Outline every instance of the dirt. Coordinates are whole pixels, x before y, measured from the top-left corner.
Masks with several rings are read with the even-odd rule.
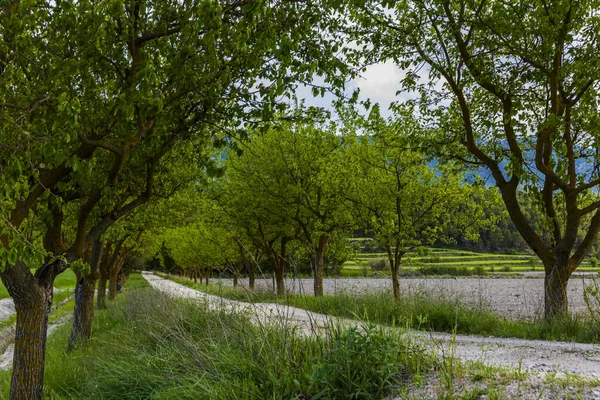
[[[444,360],[455,357],[466,362],[471,362],[528,373],[526,379],[515,381],[511,380],[502,385],[505,395],[516,398],[529,399],[579,398],[590,399],[600,399],[600,387],[594,385],[600,383],[600,349],[598,345],[488,337],[407,331],[407,335],[420,341]],[[239,302],[205,294],[145,272],[144,276],[154,288],[176,297],[198,299],[206,302],[209,308],[230,310],[247,313],[254,320],[261,322],[290,323],[298,327],[300,333],[307,335],[316,334],[334,325],[361,326],[361,321],[341,319],[279,304],[252,304]],[[442,279],[429,279],[424,282],[403,282],[405,291],[418,283],[431,290],[442,290],[462,296],[475,292],[483,297],[503,295],[510,298],[507,288],[512,287],[515,292],[534,300],[537,288],[542,282],[534,279],[530,284],[523,280],[498,280],[468,279],[469,290],[459,290],[465,283]],[[385,290],[383,283],[388,281],[353,279],[340,280],[327,280],[326,292],[330,293],[370,291],[374,289]],[[437,398],[444,385],[434,385],[435,379],[426,385],[415,389],[413,393],[422,393],[417,398]],[[513,302],[497,301],[495,306],[507,309],[529,310],[523,300]],[[459,382],[468,390],[482,384],[481,380],[468,377]],[[288,287],[301,293],[309,286],[306,280],[297,280]],[[570,295],[581,289],[581,281],[570,285]]]

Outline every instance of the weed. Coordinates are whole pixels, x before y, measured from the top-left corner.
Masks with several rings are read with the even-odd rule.
[[[420,371],[425,360],[420,351],[416,351],[410,346],[402,346],[405,340],[392,338],[391,334],[387,334],[371,325],[366,325],[362,329],[352,328],[342,332],[333,342],[330,350],[313,368],[311,376],[311,382],[316,394],[315,399],[365,399],[382,398],[389,390],[414,373]]]

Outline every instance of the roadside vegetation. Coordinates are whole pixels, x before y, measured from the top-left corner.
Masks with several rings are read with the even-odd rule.
[[[590,343],[600,343],[600,326],[597,311],[593,314],[570,315],[566,318],[549,321],[539,318],[531,320],[513,320],[492,311],[484,303],[467,305],[466,299],[448,297],[439,292],[435,297],[423,290],[414,290],[409,294],[404,294],[397,303],[387,293],[352,295],[340,294],[317,297],[309,295],[293,295],[277,296],[273,293],[263,291],[251,292],[242,287],[235,288],[221,284],[200,284],[183,277],[162,275],[176,282],[197,290],[235,300],[249,302],[272,302],[281,303],[319,313],[390,326],[428,331],[479,335],[488,336]],[[588,290],[589,301],[592,311],[596,309],[599,296],[592,290]],[[597,290],[597,285],[589,288]]]
[[[373,328],[344,331],[322,338],[300,338],[290,326],[254,326],[242,315],[210,312],[197,304],[173,299],[148,287],[137,273],[129,280],[125,294],[97,313],[94,322],[94,337],[88,342],[81,343],[75,352],[66,352],[68,325],[58,328],[49,340],[44,397],[56,399],[92,398],[115,399],[142,399],[155,398],[199,399],[320,398],[324,399],[345,398],[377,399],[400,390],[431,372],[436,364],[431,356],[405,338]],[[2,373],[0,377],[3,398],[8,398],[8,373]]]

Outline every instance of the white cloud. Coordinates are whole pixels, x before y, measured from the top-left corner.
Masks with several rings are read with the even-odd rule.
[[[360,89],[360,98],[364,100],[369,99],[374,103],[379,103],[383,111],[386,110],[391,102],[398,101],[399,97],[395,93],[401,89],[401,81],[405,75],[393,62],[388,61],[384,63],[374,64],[368,67],[365,72],[358,77],[351,81],[351,85]]]

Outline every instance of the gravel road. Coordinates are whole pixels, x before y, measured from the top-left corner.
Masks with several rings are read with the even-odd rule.
[[[543,313],[543,280],[537,272],[524,278],[432,278],[404,279],[400,280],[401,289],[404,293],[409,294],[418,292],[437,297],[443,296],[450,299],[459,298],[464,302],[475,307],[487,307],[503,315],[516,319],[538,317]],[[324,280],[324,290],[326,294],[338,294],[343,293],[357,295],[371,293],[391,292],[391,280],[383,278],[332,278]],[[588,278],[574,277],[569,281],[568,290],[569,307],[572,312],[584,312],[586,307],[583,297],[584,287],[592,281]],[[313,279],[286,279],[286,291],[290,293],[311,295],[313,291]],[[272,281],[268,279],[257,279],[255,285],[256,290],[272,290]],[[231,279],[212,279],[227,285],[231,285]],[[247,285],[247,279],[241,279],[240,284]]]
[[[436,349],[439,353],[448,354],[451,349],[455,356],[466,361],[481,361],[488,365],[517,368],[536,372],[574,374],[586,379],[600,379],[600,347],[596,345],[487,337],[435,333],[431,334],[412,331],[408,334],[421,339],[429,348]],[[154,288],[176,297],[198,299],[206,301],[209,307],[251,312],[251,318],[264,321],[282,317],[299,327],[302,333],[311,334],[315,328],[324,329],[332,324],[338,324],[360,326],[361,321],[344,320],[283,305],[273,304],[254,304],[244,303],[206,294],[148,273],[143,275]],[[478,280],[471,280],[475,283],[485,285],[497,281],[482,282]],[[429,280],[431,284],[439,283],[443,280]],[[345,284],[343,290],[355,290]],[[328,287],[331,293],[331,284],[336,283],[329,280]],[[446,285],[453,280],[444,280]],[[339,291],[341,286],[334,288]]]

